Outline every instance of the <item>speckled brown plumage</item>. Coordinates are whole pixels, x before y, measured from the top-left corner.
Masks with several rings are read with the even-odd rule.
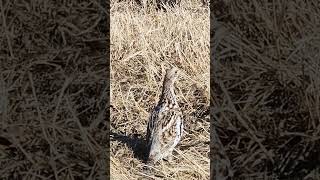
[[[162,93],[159,101],[157,105],[151,113],[147,129],[148,160],[148,162],[156,163],[158,161],[162,159],[171,158],[172,152],[174,148],[179,142],[181,139],[183,128],[183,124],[182,113],[178,104],[174,90],[174,82],[176,81],[178,74],[178,68],[173,68],[166,71],[166,75],[164,79]]]

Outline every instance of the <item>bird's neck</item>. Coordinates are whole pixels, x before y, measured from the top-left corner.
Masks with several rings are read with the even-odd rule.
[[[168,102],[170,104],[176,104],[176,96],[174,91],[174,87],[173,84],[165,84],[163,88],[161,99],[162,102]]]

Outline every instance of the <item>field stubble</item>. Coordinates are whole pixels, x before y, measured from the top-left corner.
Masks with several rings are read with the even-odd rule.
[[[110,151],[111,179],[144,179],[148,178],[155,179],[161,177],[167,179],[209,179],[209,138],[210,134],[209,109],[209,8],[201,6],[201,2],[192,1],[188,2],[182,2],[180,7],[171,8],[166,11],[157,11],[151,7],[144,8],[133,2],[125,1],[111,1],[111,125],[111,147]],[[157,165],[149,174],[143,173],[142,168],[144,164],[142,160],[144,155],[144,142],[149,114],[159,99],[164,73],[171,65],[177,67],[182,71],[176,86],[176,91],[180,105],[183,111],[185,123],[185,133],[181,142],[174,153],[174,161],[170,164],[164,161]]]
[[[235,176],[239,179],[308,179],[319,179],[319,129],[320,125],[319,118],[320,113],[319,109],[319,40],[315,34],[319,34],[319,22],[315,17],[319,17],[319,4],[312,1],[305,2],[294,0],[277,2],[273,1],[213,1],[212,7],[216,20],[213,24],[214,31],[212,51],[214,60],[211,64],[214,70],[212,74],[213,86],[213,121],[235,172]]]

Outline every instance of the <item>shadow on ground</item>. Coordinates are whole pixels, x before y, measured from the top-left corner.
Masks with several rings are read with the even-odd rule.
[[[144,139],[141,134],[137,134],[129,135],[129,136],[116,133],[112,132],[110,132],[110,137],[111,137],[110,141],[118,141],[127,145],[134,153],[134,157],[144,162],[146,162],[147,158],[147,148],[146,143]]]

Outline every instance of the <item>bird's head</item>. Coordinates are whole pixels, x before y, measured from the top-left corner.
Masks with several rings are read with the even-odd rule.
[[[165,85],[173,85],[177,78],[179,74],[179,70],[175,67],[172,68],[167,70],[166,72],[165,79],[164,81]]]

